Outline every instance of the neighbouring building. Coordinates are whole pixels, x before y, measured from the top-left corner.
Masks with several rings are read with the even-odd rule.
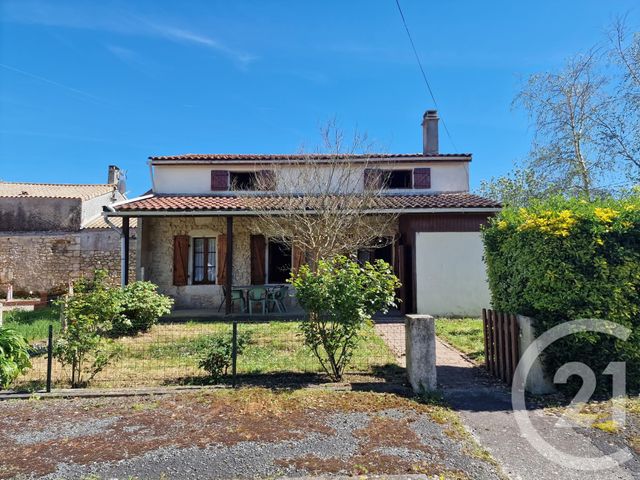
[[[12,285],[14,296],[56,294],[66,290],[70,281],[93,273],[94,269],[107,269],[115,282],[120,282],[121,266],[121,219],[113,219],[113,226],[109,225],[102,214],[104,207],[126,199],[124,193],[125,185],[123,173],[116,166],[110,166],[107,184],[51,184],[0,182],[0,292],[7,293],[8,285]],[[133,223],[129,235],[135,235],[135,223]]]
[[[138,219],[137,276],[158,284],[161,291],[174,297],[178,308],[217,308],[223,297],[223,286],[282,282],[301,261],[301,256],[263,236],[256,229],[256,210],[253,206],[258,198],[262,207],[272,205],[274,216],[278,213],[281,198],[290,194],[283,191],[284,178],[295,173],[286,169],[294,155],[270,154],[187,154],[183,155],[149,157],[152,168],[152,188],[149,194],[114,205],[114,211],[106,213],[110,218]],[[470,154],[443,154],[438,150],[438,117],[436,111],[427,111],[423,118],[423,152],[417,153],[350,155],[349,162],[363,165],[359,183],[363,192],[373,172],[384,173],[384,190],[372,215],[392,213],[398,218],[392,232],[381,232],[381,236],[392,235],[392,243],[368,253],[369,257],[385,259],[393,265],[403,284],[401,291],[403,311],[442,315],[479,315],[482,308],[490,304],[480,231],[481,226],[501,208],[497,202],[469,193],[469,166],[472,158]],[[252,181],[256,175],[269,175],[268,191],[252,191],[251,184],[266,184]],[[305,161],[321,163],[331,159],[329,154],[304,155]],[[227,263],[227,252],[231,246],[232,260]]]

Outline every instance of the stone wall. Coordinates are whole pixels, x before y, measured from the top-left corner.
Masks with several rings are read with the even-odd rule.
[[[49,231],[78,231],[81,225],[82,205],[80,199],[52,198],[21,197],[19,198],[0,198],[0,232],[28,231],[32,232]]]
[[[95,269],[107,269],[114,283],[120,283],[120,236],[110,229],[95,229],[69,233],[64,232],[20,233],[0,232],[0,291],[0,295],[4,295],[4,285],[11,283],[14,287],[14,295],[22,295],[29,292],[55,294],[65,289],[69,281],[92,274]],[[135,240],[130,241],[130,278],[135,280]]]
[[[172,296],[176,301],[175,306],[179,308],[218,308],[223,299],[222,285],[195,285],[173,286],[173,243],[175,235],[187,235],[193,237],[215,237],[226,232],[226,217],[219,217],[143,217],[138,219],[138,227],[141,239],[140,250],[139,277],[142,270],[145,279],[157,284],[161,293]],[[233,255],[233,276],[232,281],[234,285],[247,285],[251,284],[250,243],[250,235],[260,233],[256,224],[257,218],[249,216],[235,216],[234,220]],[[389,232],[381,232],[381,235],[393,235],[397,232],[393,230]],[[377,218],[373,217],[371,221],[375,222]]]
[[[223,298],[222,285],[195,285],[173,286],[173,238],[177,235],[188,235],[194,237],[215,237],[226,232],[226,217],[146,217],[140,220],[142,241],[140,265],[144,272],[144,279],[157,284],[161,292],[175,298],[177,308],[218,308]],[[256,219],[249,217],[234,217],[233,275],[232,282],[236,285],[250,285],[250,235],[259,233],[255,225]]]

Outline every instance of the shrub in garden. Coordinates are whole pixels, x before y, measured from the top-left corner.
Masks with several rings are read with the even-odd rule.
[[[216,335],[207,339],[201,348],[202,354],[199,364],[199,367],[205,370],[214,382],[219,381],[223,375],[227,375],[228,369],[232,364],[233,343],[231,335]],[[247,335],[238,335],[236,351],[239,356],[241,354],[248,340]]]
[[[342,256],[329,260],[320,260],[314,271],[304,264],[296,274],[292,275],[291,283],[295,288],[298,302],[308,315],[300,324],[305,343],[313,352],[318,359],[323,369],[334,380],[339,381],[358,343],[358,335],[364,325],[378,311],[386,312],[389,308],[396,305],[395,291],[400,285],[398,279],[394,276],[390,265],[380,259],[371,265],[368,261],[363,265]]]
[[[170,313],[173,305],[173,298],[157,293],[157,286],[151,282],[137,281],[126,286],[122,289],[121,304],[121,315],[114,322],[112,330],[112,335],[134,335],[138,333],[147,331],[158,322],[159,318]]]
[[[9,386],[18,375],[31,366],[29,355],[29,345],[22,336],[12,329],[0,327],[0,387],[4,388],[8,388]]]
[[[493,307],[497,310],[531,316],[537,319],[538,334],[565,321],[588,318],[603,319],[616,322],[632,329],[632,334],[626,342],[610,336],[594,333],[576,334],[556,342],[545,351],[544,360],[551,373],[568,361],[579,361],[589,365],[599,377],[598,385],[608,385],[601,375],[610,361],[625,361],[627,366],[627,383],[630,391],[640,390],[640,199],[635,197],[618,200],[609,199],[590,202],[557,198],[534,204],[527,208],[505,208],[484,230],[485,253]],[[581,384],[576,377],[570,386],[573,390]]]
[[[118,354],[119,350],[112,340],[105,338],[110,332],[115,322],[120,321],[122,306],[122,296],[119,289],[114,289],[108,285],[106,271],[96,271],[93,279],[82,279],[74,284],[74,295],[56,301],[57,307],[63,307],[66,321],[66,327],[61,333],[54,346],[54,355],[63,366],[69,366],[71,370],[71,387],[76,388],[86,385],[93,377],[107,366]]]

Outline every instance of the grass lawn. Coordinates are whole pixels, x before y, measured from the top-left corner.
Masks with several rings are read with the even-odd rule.
[[[16,310],[4,312],[4,321],[3,326],[15,330],[30,342],[39,341],[46,341],[48,336],[48,330],[49,324],[53,324],[54,328],[54,335],[60,331],[59,315],[51,308],[45,308],[32,311],[20,311]]]
[[[183,323],[165,323],[154,326],[149,332],[133,337],[124,337],[116,340],[122,351],[120,356],[95,377],[91,385],[95,387],[131,387],[202,383],[206,381],[206,373],[198,367],[202,347],[211,335],[231,336],[232,327],[230,323],[220,322],[187,322]],[[291,377],[322,372],[320,366],[313,354],[304,344],[299,329],[299,321],[272,321],[256,323],[238,323],[238,334],[247,338],[244,349],[238,357],[237,372],[242,375],[279,374]],[[361,333],[360,342],[346,372],[369,374],[375,373],[383,367],[396,364],[394,356],[384,342],[375,332],[372,326],[366,326]],[[46,356],[32,358],[33,368],[18,379],[18,385],[38,387],[46,375]],[[65,386],[69,375],[54,361],[53,379],[57,386]]]
[[[436,319],[436,335],[452,346],[464,353],[475,362],[480,363],[484,363],[484,348],[483,325],[482,320],[475,318],[453,319],[444,319]]]

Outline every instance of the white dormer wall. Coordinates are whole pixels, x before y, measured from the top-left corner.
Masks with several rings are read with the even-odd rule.
[[[287,175],[299,179],[301,174],[299,166],[285,166],[274,164],[261,164],[243,165],[222,162],[198,165],[190,164],[185,165],[167,164],[154,166],[154,193],[163,194],[220,194],[225,192],[211,190],[211,170],[224,170],[234,172],[269,170],[275,171],[276,179],[276,192],[283,192],[283,186],[297,184],[286,179]],[[432,162],[413,162],[371,163],[363,165],[358,175],[350,175],[354,182],[358,182],[357,189],[350,190],[364,190],[364,168],[379,168],[385,170],[410,170],[416,168],[431,168],[431,189],[387,190],[394,193],[415,193],[464,192],[469,191],[469,162],[436,160]],[[317,167],[312,167],[318,172]]]

